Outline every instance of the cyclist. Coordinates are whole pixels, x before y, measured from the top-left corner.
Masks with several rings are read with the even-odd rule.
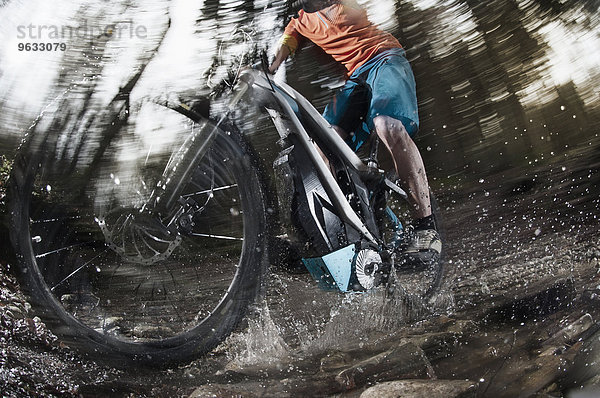
[[[307,0],[295,2],[300,8],[296,16],[290,21],[285,29],[274,59],[269,69],[273,74],[289,55],[294,53],[304,39],[309,39],[347,69],[347,82],[335,95],[324,111],[324,117],[355,151],[368,139],[369,132],[374,130],[391,154],[397,174],[408,195],[413,208],[415,234],[404,253],[411,255],[440,256],[442,244],[433,219],[427,178],[424,165],[419,151],[412,139],[417,132],[419,124],[414,76],[401,45],[392,35],[379,29],[368,20],[366,12],[355,0]]]

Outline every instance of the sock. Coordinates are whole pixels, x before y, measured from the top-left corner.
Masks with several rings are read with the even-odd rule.
[[[414,220],[413,225],[415,229],[415,230],[419,230],[436,229],[434,220],[433,215],[431,215],[426,217]]]

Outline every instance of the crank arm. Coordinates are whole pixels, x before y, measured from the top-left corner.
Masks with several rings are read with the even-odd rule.
[[[398,185],[387,178],[385,178],[384,183],[384,184],[394,192],[403,198],[403,199],[408,200],[408,194],[401,188]]]

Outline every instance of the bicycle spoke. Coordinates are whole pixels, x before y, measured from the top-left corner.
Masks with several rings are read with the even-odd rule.
[[[76,244],[75,244],[64,247],[34,256],[37,258],[43,258],[49,255],[59,253],[65,250],[71,249],[75,247],[81,246],[90,243],[88,242],[84,242]]]
[[[69,217],[64,217],[58,218],[60,217],[55,218],[39,220],[33,220],[32,219],[31,224],[43,224],[52,223],[63,222],[69,220],[75,220],[83,218],[83,216],[71,216]]]
[[[238,184],[233,184],[229,185],[220,187],[217,187],[213,189],[209,189],[184,195],[182,195],[184,198],[193,196],[197,195],[201,195],[213,192],[221,191],[224,190],[238,187]]]
[[[244,241],[244,238],[225,236],[221,235],[209,234],[193,233],[190,235],[195,236],[208,238],[217,239],[227,240],[240,241]]]
[[[172,240],[168,240],[162,239],[150,233],[149,231],[145,230],[141,230],[140,232],[145,235],[147,236],[154,241],[158,242],[159,243],[164,243],[168,244],[172,242]]]
[[[158,255],[161,253],[150,245],[145,238],[144,240],[143,237],[140,237],[140,239],[148,249],[149,249],[155,254],[153,255]],[[142,253],[138,250],[138,254],[141,255]],[[144,230],[143,233],[147,235],[148,235]],[[137,246],[136,244],[136,248],[139,248]],[[139,233],[138,234],[139,236]]]
[[[97,258],[103,254],[107,252],[108,249],[104,249],[104,250],[91,259],[81,266],[79,267],[64,278],[59,282],[50,288],[51,291],[53,291],[59,286],[71,278],[90,264]]]

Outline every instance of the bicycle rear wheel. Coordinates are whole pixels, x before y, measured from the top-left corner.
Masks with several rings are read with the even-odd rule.
[[[143,143],[134,146],[137,153],[123,152],[135,135],[131,132],[103,147],[92,139],[77,144],[50,134],[17,155],[10,181],[11,238],[19,260],[19,274],[34,304],[53,331],[67,343],[104,360],[119,364],[135,362],[156,367],[192,359],[212,349],[230,334],[259,294],[267,267],[266,244],[266,213],[263,188],[251,150],[235,128],[223,128],[185,186],[180,200],[167,216],[154,214],[146,209],[147,199],[161,177],[162,168],[158,159],[142,151]],[[197,124],[179,116],[178,125],[184,129],[197,128]],[[169,126],[152,126],[155,131]]]

